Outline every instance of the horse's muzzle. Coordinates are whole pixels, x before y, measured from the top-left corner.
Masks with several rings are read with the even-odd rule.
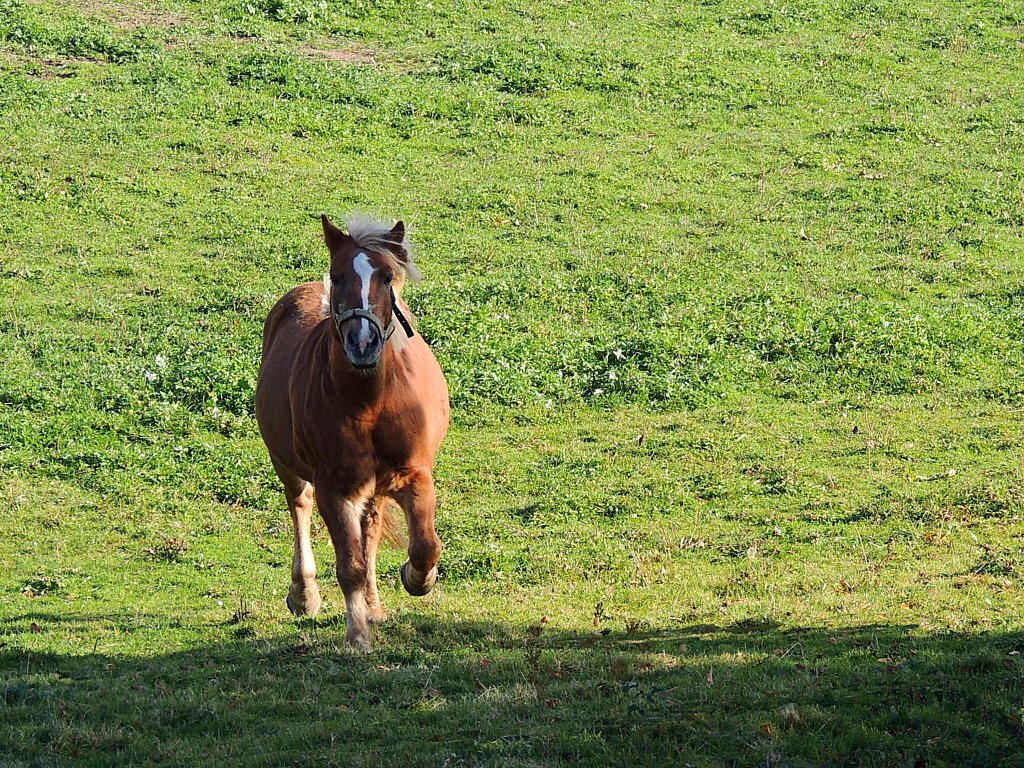
[[[346,324],[343,337],[346,355],[353,367],[364,370],[374,368],[378,363],[384,347],[384,340],[379,328],[375,325],[367,322],[366,328],[362,328],[364,320],[356,319]]]

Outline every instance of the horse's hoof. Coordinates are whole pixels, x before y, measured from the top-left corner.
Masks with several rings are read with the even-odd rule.
[[[301,604],[293,598],[290,592],[286,598],[286,604],[290,612],[297,617],[313,617],[318,614],[321,606],[321,599],[319,595],[312,596]]]
[[[387,620],[387,614],[382,608],[378,607],[376,608],[368,608],[367,619],[370,624],[377,624],[382,623]]]
[[[437,579],[437,570],[436,566],[428,572],[422,582],[418,584],[413,580],[412,575],[413,568],[408,560],[400,569],[400,574],[402,583],[407,593],[413,596],[425,596],[431,591],[435,584]]]
[[[363,655],[372,653],[372,645],[369,637],[359,636],[349,636],[346,641],[346,648],[348,652],[359,655]]]

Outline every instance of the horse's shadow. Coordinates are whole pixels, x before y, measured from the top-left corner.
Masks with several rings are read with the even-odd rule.
[[[472,622],[443,624],[423,614],[407,613],[379,627],[377,651],[368,657],[343,650],[344,620],[297,621],[294,632],[268,637],[241,622],[234,640],[156,656],[28,654],[10,641],[26,614],[0,628],[0,753],[18,764],[49,764],[77,757],[76,764],[109,765],[143,761],[179,765],[285,764],[394,765],[413,759],[424,765],[693,764],[730,765],[1007,765],[1024,764],[1021,633],[927,633],[910,626],[875,624],[836,629],[783,627],[771,622],[615,628],[576,633],[545,624],[526,626]],[[99,618],[68,615],[58,631]]]

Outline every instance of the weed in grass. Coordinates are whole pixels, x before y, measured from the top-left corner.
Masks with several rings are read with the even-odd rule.
[[[145,549],[145,555],[151,559],[168,563],[172,563],[180,561],[183,555],[189,551],[189,545],[183,538],[169,537],[154,545]]]

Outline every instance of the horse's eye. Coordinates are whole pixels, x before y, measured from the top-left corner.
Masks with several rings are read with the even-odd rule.
[[[341,287],[343,284],[343,277],[338,277],[334,275],[330,275],[330,279],[332,286],[337,287]]]
[[[387,273],[384,278],[385,283],[389,285],[393,283],[394,277],[395,276],[391,273]]]

